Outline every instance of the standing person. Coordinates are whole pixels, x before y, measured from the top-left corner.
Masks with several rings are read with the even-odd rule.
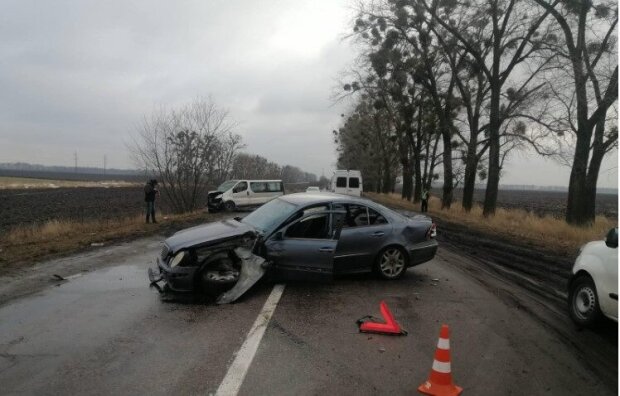
[[[145,195],[146,209],[146,223],[148,223],[151,218],[153,223],[157,223],[155,216],[155,202],[156,198],[159,193],[157,187],[158,183],[156,179],[150,179],[146,184],[144,188]]]
[[[421,212],[427,212],[428,210],[428,201],[430,194],[430,192],[425,188],[422,193],[421,200]]]

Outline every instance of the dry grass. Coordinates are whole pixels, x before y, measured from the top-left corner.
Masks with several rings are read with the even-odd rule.
[[[159,216],[160,223],[156,224],[145,224],[143,216],[110,220],[93,220],[81,222],[77,221],[52,220],[44,223],[25,226],[19,226],[8,231],[0,236],[0,270],[5,270],[10,267],[42,260],[78,251],[95,246],[105,245],[120,240],[128,240],[139,237],[164,233],[203,222],[212,221],[218,218],[203,211],[188,214]]]
[[[602,216],[597,216],[595,223],[592,227],[584,228],[569,225],[564,220],[549,216],[540,217],[528,211],[515,209],[497,209],[495,217],[485,218],[482,214],[481,206],[475,206],[470,213],[463,210],[459,203],[455,203],[450,209],[442,210],[440,198],[432,197],[429,203],[429,214],[441,220],[464,225],[481,232],[491,235],[498,235],[521,243],[525,242],[529,244],[560,252],[573,251],[585,243],[594,240],[602,240],[610,228],[617,226],[617,222]],[[419,205],[403,200],[396,194],[382,194],[364,193],[369,197],[386,205],[403,209],[419,211]]]
[[[64,180],[54,180],[30,178],[8,177],[0,176],[0,189],[24,189],[35,188],[39,189],[44,188],[86,187],[129,187],[139,185],[139,183],[109,180],[110,181],[86,181]]]

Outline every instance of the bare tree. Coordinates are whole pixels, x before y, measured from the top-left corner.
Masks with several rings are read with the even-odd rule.
[[[566,130],[574,135],[574,146],[567,204],[566,222],[581,225],[591,224],[595,218],[595,207],[596,189],[601,163],[606,153],[617,147],[618,132],[616,116],[608,117],[608,113],[617,101],[618,93],[618,71],[616,33],[618,18],[617,2],[599,1],[563,1],[533,0],[532,3],[540,6],[545,12],[550,13],[560,27],[563,40],[556,36],[545,36],[549,49],[557,62],[558,67],[551,82],[554,94],[552,100],[557,106],[557,111],[551,113],[554,119],[541,122],[545,127],[561,134]],[[562,75],[569,77],[563,80]],[[561,84],[570,81],[566,86]]]
[[[540,50],[540,41],[536,39],[548,26],[543,24],[549,14],[548,10],[533,10],[526,4],[517,0],[487,0],[473,1],[462,4],[456,1],[420,0],[419,4],[431,15],[437,26],[441,26],[443,31],[435,29],[437,35],[449,33],[471,57],[486,76],[490,90],[488,135],[489,145],[489,167],[484,205],[484,214],[488,216],[495,213],[501,168],[501,133],[503,120],[502,94],[505,87],[510,85],[519,66]],[[528,78],[514,82],[521,97],[526,97],[537,91],[537,87],[531,87],[532,76],[539,71],[534,70]],[[470,34],[480,25],[484,26],[485,32],[491,51],[486,51],[479,40],[479,36]],[[452,15],[460,15],[459,23],[453,19]],[[553,6],[561,1],[555,0]],[[539,67],[544,68],[544,64]]]
[[[241,137],[232,132],[234,124],[230,119],[227,111],[218,108],[212,100],[199,98],[188,104],[175,109],[159,108],[149,115],[145,116],[129,148],[137,165],[157,175],[161,183],[163,190],[175,212],[181,213],[197,209],[206,195],[209,186],[219,181],[229,173],[235,153],[241,146]]]

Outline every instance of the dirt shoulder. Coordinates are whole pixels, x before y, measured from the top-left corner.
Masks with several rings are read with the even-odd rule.
[[[166,237],[181,229],[208,222],[216,221],[231,214],[210,214],[202,211],[189,214],[162,216],[158,224],[145,224],[141,217],[101,222],[97,221],[89,222],[64,222],[48,224],[40,228],[30,229],[26,228],[0,237],[0,275],[8,275],[17,274],[42,262],[68,256],[72,254],[83,253],[113,245],[153,236]]]
[[[0,305],[17,298],[36,293],[52,285],[58,285],[67,282],[58,277],[73,279],[85,273],[103,268],[109,265],[118,265],[137,252],[152,252],[153,264],[164,240],[178,230],[232,216],[228,213],[214,214],[194,213],[174,217],[155,224],[133,224],[97,232],[66,235],[36,244],[21,244],[2,247],[0,266]],[[18,257],[10,260],[9,257]],[[31,258],[25,261],[25,257]]]

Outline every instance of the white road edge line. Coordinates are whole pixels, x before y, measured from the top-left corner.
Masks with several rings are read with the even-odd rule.
[[[283,293],[285,285],[278,284],[274,286],[262,309],[249,332],[244,342],[238,351],[234,360],[230,366],[216,393],[216,396],[233,396],[237,395],[253,359],[269,322]]]

